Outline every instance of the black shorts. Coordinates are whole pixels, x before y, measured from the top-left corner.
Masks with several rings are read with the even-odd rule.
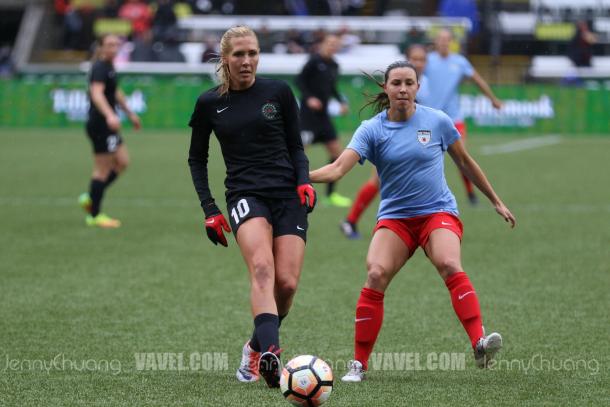
[[[114,153],[123,142],[122,138],[119,133],[109,129],[105,122],[88,122],[86,126],[87,135],[92,143],[94,152],[95,154],[108,153]]]
[[[309,145],[315,143],[326,143],[337,139],[337,133],[330,117],[325,111],[324,113],[318,112],[313,112],[308,109],[301,109],[301,137],[303,145]]]
[[[307,211],[306,206],[301,205],[299,198],[266,198],[250,196],[241,196],[227,203],[228,216],[231,228],[236,238],[239,227],[247,220],[254,217],[262,217],[266,219],[272,227],[274,238],[285,235],[296,235],[306,241],[306,233],[308,228]]]

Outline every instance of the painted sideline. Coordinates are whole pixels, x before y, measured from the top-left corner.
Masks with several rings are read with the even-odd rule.
[[[527,150],[528,150],[561,143],[561,137],[557,135],[550,135],[546,136],[514,141],[507,143],[498,145],[484,146],[480,149],[482,155],[487,155],[504,154]]]

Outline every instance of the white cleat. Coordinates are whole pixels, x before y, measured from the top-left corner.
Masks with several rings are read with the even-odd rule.
[[[248,341],[243,347],[242,353],[242,357],[241,361],[240,366],[237,370],[236,375],[237,379],[241,382],[253,382],[258,381],[259,377],[259,372],[258,365],[260,356],[260,352],[255,351],[249,346],[250,342]]]
[[[349,366],[349,370],[346,375],[343,376],[341,380],[344,382],[360,382],[365,379],[365,374],[362,363],[356,360],[350,361]]]
[[[503,342],[502,337],[499,333],[490,333],[492,334],[480,338],[475,347],[474,352],[476,366],[480,368],[486,368],[493,359],[495,355],[502,347]]]

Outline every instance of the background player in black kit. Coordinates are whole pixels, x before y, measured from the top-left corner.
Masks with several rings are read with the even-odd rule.
[[[341,102],[341,114],[347,113],[348,106],[343,97],[339,93],[336,86],[339,72],[339,66],[333,57],[341,47],[341,41],[338,36],[327,33],[319,45],[318,52],[313,53],[296,78],[296,83],[301,93],[300,115],[301,119],[301,136],[304,144],[308,145],[312,143],[324,143],[329,155],[331,164],[342,153],[342,147],[338,139],[336,131],[327,110],[329,99],[334,98]],[[352,204],[350,199],[341,195],[335,191],[335,183],[327,183],[327,195],[324,202],[330,205],[341,207],[348,207]]]
[[[227,171],[225,182],[229,220],[249,272],[251,288],[250,296],[254,325],[253,337],[244,345],[241,365],[236,374],[241,382],[252,382],[258,380],[260,372],[270,387],[279,387],[280,362],[279,357],[279,324],[289,311],[299,279],[304,256],[308,212],[312,210],[316,202],[315,192],[308,179],[308,160],[304,153],[299,131],[298,112],[296,101],[288,85],[281,81],[255,77],[259,56],[259,45],[255,33],[247,27],[239,26],[227,30],[221,40],[220,75],[221,85],[202,94],[197,101],[190,123],[192,134],[188,160],[194,184],[205,214],[207,235],[214,244],[228,245],[223,231],[231,232],[226,220],[216,205],[208,185],[207,165],[210,134],[214,132],[219,141]]]
[[[120,221],[111,218],[101,212],[101,204],[104,192],[127,166],[129,161],[128,151],[119,133],[121,123],[116,111],[117,104],[121,107],[137,130],[141,126],[139,117],[128,108],[124,94],[118,87],[117,75],[113,65],[113,60],[119,51],[120,39],[114,35],[104,35],[99,40],[89,76],[89,92],[90,106],[86,129],[87,134],[92,143],[94,152],[94,167],[90,185],[89,192],[81,194],[79,198],[79,203],[87,213],[86,220],[86,225],[107,228],[116,228],[120,226]]]

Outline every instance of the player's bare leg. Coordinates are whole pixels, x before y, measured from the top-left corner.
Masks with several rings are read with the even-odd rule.
[[[408,248],[399,236],[389,229],[381,228],[375,232],[368,251],[367,260],[367,280],[357,303],[355,323],[355,355],[348,372],[341,380],[348,382],[358,382],[364,379],[364,373],[367,368],[369,358],[382,325],[383,317],[383,305],[384,293],[392,279],[404,265],[410,256]]]
[[[449,291],[454,309],[457,316],[469,336],[475,355],[475,361],[478,367],[486,367],[489,362],[502,347],[502,336],[495,332],[485,337],[477,294],[461,264],[461,250],[459,237],[452,231],[448,229],[436,229],[431,233],[425,248],[426,253],[444,281]]]
[[[130,159],[127,147],[124,143],[119,145],[114,155],[113,171],[119,174],[125,171],[128,166],[130,162]]]
[[[273,352],[279,350],[278,315],[274,294],[275,290],[275,268],[273,252],[273,234],[271,225],[264,218],[256,217],[245,221],[238,230],[236,238],[249,272],[251,288],[250,292],[252,313],[253,315],[258,348],[261,352],[257,365],[253,365],[252,361],[256,355],[249,352],[243,352],[241,365],[236,374],[240,381],[256,381],[259,373],[264,377],[270,387],[276,387],[276,381],[272,371],[276,369],[274,364],[276,357]],[[262,360],[269,350],[273,351],[268,356],[274,360]],[[252,344],[245,345],[250,349]]]
[[[300,278],[305,252],[305,242],[301,237],[294,235],[285,235],[274,238],[275,282],[275,298],[280,318],[285,317],[289,312]]]

